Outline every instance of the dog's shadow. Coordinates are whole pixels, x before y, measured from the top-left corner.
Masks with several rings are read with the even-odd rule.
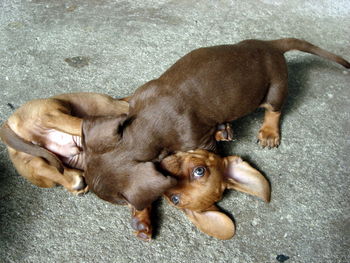
[[[164,198],[158,198],[152,205],[151,214],[152,232],[152,238],[155,239],[159,236],[161,230],[160,229],[162,226],[164,222],[163,217],[163,215],[161,211],[163,206],[167,205],[163,203],[165,203],[165,202]]]
[[[322,59],[317,57],[306,57],[302,59],[293,59],[287,63],[288,67],[288,95],[285,102],[282,112],[283,113],[281,122],[283,120],[283,116],[287,116],[293,109],[297,109],[303,102],[306,98],[307,92],[309,87],[307,84],[309,77],[309,71],[316,69],[327,69],[330,71],[338,71],[337,65],[331,62]]]
[[[39,194],[35,191],[29,194],[26,192],[30,186],[28,182],[23,182],[26,180],[20,176],[11,165],[10,160],[1,153],[0,170],[0,225],[0,250],[4,252],[4,258],[10,259],[15,256],[16,260],[26,258],[30,250],[30,244],[25,244],[29,241],[26,236],[28,230],[34,222],[35,218],[32,211],[36,211],[42,204]]]

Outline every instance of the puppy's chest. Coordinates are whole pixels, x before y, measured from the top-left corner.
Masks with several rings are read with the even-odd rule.
[[[52,129],[41,132],[39,136],[38,141],[34,141],[34,143],[38,144],[56,154],[62,157],[68,158],[74,156],[78,154],[82,151],[81,137],[72,135],[59,131]]]

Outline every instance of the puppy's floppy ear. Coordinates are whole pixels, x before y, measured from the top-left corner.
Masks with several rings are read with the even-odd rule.
[[[259,197],[268,203],[270,200],[270,185],[266,178],[257,170],[250,166],[247,162],[243,161],[240,157],[236,156],[228,156],[223,159],[224,164],[225,168],[225,175],[224,173],[227,188],[232,189],[250,194]]]
[[[217,207],[214,205],[207,210],[200,212],[187,209],[183,209],[186,215],[190,220],[198,229],[207,234],[214,237],[219,239],[226,240],[230,239],[234,236],[235,232],[235,225],[233,221],[225,214],[219,211]]]
[[[175,178],[165,176],[156,170],[155,165],[151,162],[145,162],[133,165],[129,173],[129,185],[125,189],[123,193],[124,198],[132,205],[138,210],[142,210],[149,206],[154,201],[159,197],[167,190],[172,187],[176,185],[177,182]]]
[[[84,119],[82,127],[83,146],[87,149],[96,153],[102,153],[113,149],[115,145],[121,137],[121,128],[127,119],[127,114],[122,114],[119,116],[103,116],[91,117]]]

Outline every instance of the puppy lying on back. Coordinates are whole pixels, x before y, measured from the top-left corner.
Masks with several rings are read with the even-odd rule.
[[[83,175],[88,185],[92,182],[100,179],[92,173],[84,174],[87,165],[86,160],[97,152],[101,154],[109,149],[114,147],[118,139],[112,132],[115,126],[115,120],[124,117],[129,108],[127,102],[114,99],[106,95],[94,93],[74,93],[72,94],[64,94],[45,99],[32,100],[19,108],[4,124],[0,130],[0,137],[7,146],[10,158],[19,174],[34,184],[41,187],[52,187],[58,184],[63,186],[69,191],[75,194],[83,193],[88,191],[83,179]],[[117,204],[129,204],[132,209],[133,222],[140,226],[145,219],[148,225],[147,217],[148,209],[142,212],[135,209],[133,203],[127,201],[148,198],[155,199],[176,183],[175,179],[160,174],[156,178],[140,172],[137,177],[130,177],[122,175],[117,180],[113,180],[111,188],[117,198],[108,201]],[[83,120],[92,119],[100,115],[98,119],[108,123],[103,130],[91,125],[83,127],[90,135],[95,133],[96,137],[90,137],[82,134]],[[142,238],[147,238],[150,234],[143,229],[135,233]],[[108,169],[108,167],[100,167],[100,169]]]
[[[267,202],[270,202],[270,185],[263,175],[238,156],[230,156],[222,158],[216,154],[203,150],[194,150],[196,151],[180,152],[169,156],[163,159],[160,164],[165,173],[168,173],[177,178],[178,184],[174,187],[166,191],[164,195],[169,202],[184,212],[189,219],[202,231],[207,234],[220,239],[229,239],[235,234],[235,226],[233,221],[226,215],[219,210],[215,203],[222,199],[223,192],[227,189],[232,189],[252,195],[256,196]]]

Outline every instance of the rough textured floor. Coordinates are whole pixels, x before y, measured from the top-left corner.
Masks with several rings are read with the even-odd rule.
[[[90,193],[82,197],[73,196],[61,188],[41,189],[32,185],[19,176],[12,167],[2,143],[0,149],[0,262],[224,262],[276,262],[279,254],[290,258],[286,262],[349,262],[350,210],[350,73],[338,65],[302,52],[289,52],[287,57],[290,76],[288,97],[282,122],[282,145],[277,149],[262,149],[255,144],[257,132],[262,121],[261,111],[234,122],[237,141],[224,146],[228,152],[240,155],[262,171],[270,180],[272,187],[272,201],[268,204],[247,195],[232,191],[228,193],[219,205],[234,217],[237,227],[236,236],[228,241],[220,241],[202,234],[179,211],[162,201],[158,201],[155,211],[156,237],[151,243],[140,242],[131,234],[129,210],[125,207],[114,206],[99,199]],[[129,95],[141,84],[158,76],[181,56],[197,47],[238,42],[248,38],[271,39],[286,37],[302,38],[350,59],[350,0],[293,0],[197,1],[191,0],[125,1],[71,0],[57,1],[35,0],[1,0],[0,5],[0,116],[2,122],[19,106],[30,99],[68,92],[91,91],[106,93],[118,97]]]

